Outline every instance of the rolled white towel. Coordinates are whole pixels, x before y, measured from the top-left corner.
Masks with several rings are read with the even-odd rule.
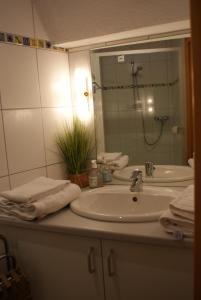
[[[44,177],[39,177],[26,184],[20,186],[12,190],[8,191],[1,192],[1,194],[0,195],[9,200],[13,201],[17,203],[31,202],[36,201],[36,200],[46,196],[57,192],[63,189],[70,181],[68,180],[55,180],[50,178]]]
[[[186,218],[193,221],[194,219],[194,186],[192,185],[191,185],[185,189],[185,190],[181,192],[179,196],[169,204],[170,211],[175,215],[179,216],[180,217]]]
[[[180,232],[185,236],[189,237],[193,237],[194,235],[194,222],[190,220],[173,215],[170,210],[167,210],[161,215],[160,220],[160,224],[162,225],[166,232],[171,233]]]
[[[118,159],[122,156],[122,153],[120,152],[112,152],[114,153],[107,152],[103,152],[99,154],[98,153],[97,160],[100,164],[101,163],[105,162],[108,163]]]
[[[29,221],[33,220],[37,218],[42,218],[63,208],[78,197],[80,196],[81,190],[78,185],[70,183],[62,190],[54,194],[49,195],[34,202],[30,202],[24,203],[19,204],[4,198],[0,198],[0,214],[7,216],[13,216],[23,220]]]
[[[111,170],[119,170],[127,166],[128,164],[129,159],[128,155],[124,155],[120,157],[120,158],[109,163],[107,164],[110,166]]]
[[[194,158],[190,158],[188,161],[189,166],[194,169]]]

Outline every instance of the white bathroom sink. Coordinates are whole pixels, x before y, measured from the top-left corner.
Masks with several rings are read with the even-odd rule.
[[[72,202],[70,206],[72,211],[77,214],[86,217],[97,220],[111,221],[116,222],[141,222],[156,221],[164,210],[168,209],[169,202],[173,200],[177,194],[179,193],[169,188],[145,187],[143,188],[143,192],[138,193],[130,191],[128,186],[120,186],[116,185],[116,186],[105,187],[83,192],[80,197]]]
[[[131,177],[133,170],[137,169],[142,170],[143,174],[143,182],[149,184],[160,184],[167,185],[172,183],[185,182],[183,183],[188,182],[190,185],[189,181],[192,181],[194,176],[193,175],[193,170],[192,168],[187,166],[167,165],[155,165],[156,169],[155,169],[153,177],[146,177],[145,174],[145,167],[141,165],[136,165],[138,166],[132,165],[134,166],[129,166],[121,170],[115,171],[113,175],[115,179],[116,178],[120,180],[127,181],[131,181]]]

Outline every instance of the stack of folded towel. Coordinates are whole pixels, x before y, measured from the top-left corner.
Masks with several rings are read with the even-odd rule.
[[[0,194],[0,214],[6,216],[13,216],[25,220],[29,221],[38,218],[42,218],[49,214],[53,213],[61,209],[66,206],[80,195],[81,191],[77,185],[71,183],[67,180],[54,180],[50,178],[40,177],[28,183],[9,191],[5,191]]]
[[[188,187],[183,191],[182,191],[178,197],[170,203],[169,208],[168,210],[161,215],[160,220],[161,225],[162,225],[167,232],[172,233],[179,232],[183,234],[181,235],[192,237],[194,234],[194,187],[195,186],[191,185]]]
[[[127,166],[128,164],[129,159],[128,155],[122,155],[122,153],[120,152],[115,152],[111,153],[107,152],[103,152],[99,154],[97,160],[98,163],[107,163],[110,167],[111,170],[119,170]]]

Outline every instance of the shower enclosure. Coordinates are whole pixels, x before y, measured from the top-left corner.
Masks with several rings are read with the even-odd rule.
[[[185,152],[185,104],[184,81],[184,70],[182,41],[180,41],[171,45],[167,43],[157,44],[157,49],[150,44],[148,49],[127,50],[112,52],[102,52],[98,54],[99,60],[99,67],[100,77],[97,86],[97,67],[94,81],[95,113],[97,120],[96,125],[103,128],[104,150],[108,152],[115,152],[119,151],[129,155],[129,164],[144,164],[145,161],[150,160],[157,164],[175,164],[182,165],[186,163]]]

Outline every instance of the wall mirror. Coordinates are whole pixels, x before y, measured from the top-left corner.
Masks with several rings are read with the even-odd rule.
[[[192,105],[192,101],[190,88],[191,78],[189,69],[191,64],[189,50],[190,39],[185,37],[121,46],[110,48],[94,50],[91,53],[91,59],[93,82],[94,109],[97,145],[97,153],[104,152],[121,152],[129,156],[129,165],[142,165],[146,161],[152,161],[156,164],[165,165],[186,165],[193,152],[192,121],[191,113]]]

